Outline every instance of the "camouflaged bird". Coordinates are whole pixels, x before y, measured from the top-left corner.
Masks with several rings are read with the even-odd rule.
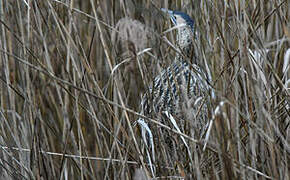
[[[190,126],[196,131],[195,135],[199,138],[204,131],[208,120],[207,104],[202,101],[208,97],[210,87],[208,83],[209,79],[208,76],[198,64],[198,58],[194,55],[193,44],[195,37],[194,21],[186,14],[184,12],[161,9],[169,15],[172,22],[176,27],[177,31],[176,36],[176,44],[180,52],[177,52],[173,63],[166,69],[165,69],[154,79],[152,84],[144,95],[141,102],[141,113],[148,117],[157,117],[161,114],[160,122],[174,129],[178,129],[182,132],[184,132],[185,121],[191,121]],[[141,125],[143,139],[148,148],[151,146],[152,151],[154,152],[154,142],[162,135],[168,145],[173,143],[166,140],[171,137],[173,133],[162,131],[158,136],[155,128],[153,131],[151,123],[143,119],[138,120],[140,127]],[[168,117],[169,113],[174,120]],[[164,113],[168,115],[164,118]]]

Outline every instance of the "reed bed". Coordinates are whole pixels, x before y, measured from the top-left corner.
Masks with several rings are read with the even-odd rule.
[[[290,51],[290,9],[288,0],[267,1],[263,0],[228,1],[213,1],[189,0],[173,1],[165,0],[121,1],[109,0],[71,1],[49,0],[19,0],[15,1],[0,1],[0,160],[0,179],[177,179],[290,179],[290,108],[289,103],[290,73],[289,69]],[[189,153],[193,159],[175,162],[173,166],[168,165],[163,157],[158,157],[154,163],[156,173],[151,173],[144,150],[140,130],[136,124],[139,114],[141,97],[157,75],[172,62],[178,49],[175,45],[175,30],[171,30],[170,20],[159,9],[166,8],[185,12],[194,18],[197,32],[195,42],[195,52],[200,63],[212,77],[210,84],[215,92],[210,98],[210,112],[209,126],[204,137],[199,139],[187,132],[172,132],[172,135],[185,137],[190,149],[184,149],[185,156]],[[147,120],[161,128],[156,118]]]

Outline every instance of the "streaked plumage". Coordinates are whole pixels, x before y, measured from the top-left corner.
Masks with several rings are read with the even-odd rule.
[[[172,65],[165,70],[162,71],[160,75],[155,78],[153,83],[148,92],[144,96],[142,100],[142,113],[145,115],[150,115],[167,111],[173,115],[183,119],[187,117],[182,116],[181,112],[181,107],[185,100],[190,100],[194,103],[198,98],[206,96],[209,87],[206,81],[206,76],[204,72],[196,65],[190,65],[185,61],[181,61],[180,62],[178,58]],[[199,120],[200,125],[206,123],[207,115],[206,111],[201,114]],[[192,112],[193,116],[196,113]],[[198,107],[199,103],[195,105]]]
[[[181,104],[183,104],[185,100],[191,99],[194,103],[199,97],[204,98],[209,91],[209,86],[207,80],[207,76],[201,68],[196,64],[189,64],[190,58],[197,58],[192,55],[194,29],[194,21],[186,14],[182,12],[166,10],[162,9],[170,14],[173,24],[177,26],[179,25],[180,18],[182,18],[186,24],[182,27],[178,27],[177,38],[177,46],[181,49],[181,54],[177,52],[174,62],[166,69],[162,71],[160,75],[157,76],[148,91],[142,99],[142,113],[145,115],[150,115],[167,111],[176,116],[183,119],[186,118],[181,115],[179,111]],[[198,120],[201,126],[206,122],[207,116],[207,112],[201,111]],[[205,111],[206,107],[201,108]],[[196,59],[192,62],[196,62]]]
[[[159,115],[167,111],[176,119],[176,122],[183,133],[184,129],[184,121],[192,121],[191,126],[196,130],[197,134],[203,132],[208,120],[207,103],[202,103],[204,98],[206,98],[209,93],[210,87],[208,83],[208,77],[201,67],[197,63],[191,64],[188,62],[198,62],[198,60],[193,53],[193,42],[195,33],[194,28],[194,21],[186,14],[178,11],[162,10],[165,11],[169,14],[174,25],[178,26],[177,31],[176,43],[181,52],[182,53],[177,53],[175,59],[171,65],[155,78],[151,86],[142,98],[142,108],[141,113],[150,117],[160,117]],[[142,130],[142,124],[141,127],[145,144],[150,144],[154,143],[151,139],[157,139],[156,134],[159,134],[151,129],[151,132],[144,128]],[[162,117],[159,121],[173,128],[175,128],[166,117]],[[166,138],[171,136],[171,133],[162,129],[160,134]],[[140,119],[137,121],[144,123],[144,119]],[[183,113],[184,108],[188,111]],[[147,133],[147,138],[143,135]]]

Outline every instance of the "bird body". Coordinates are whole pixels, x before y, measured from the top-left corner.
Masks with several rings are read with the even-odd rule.
[[[183,119],[188,118],[183,115],[181,106],[185,105],[191,105],[185,101],[189,100],[193,103],[195,103],[195,107],[199,107],[196,102],[199,99],[204,97],[208,91],[209,86],[205,80],[206,76],[200,67],[195,64],[191,65],[187,62],[176,59],[167,69],[163,70],[159,76],[155,77],[152,85],[149,89],[147,93],[143,96],[141,104],[142,106],[142,114],[146,115],[150,115],[160,113],[166,111],[177,117]],[[200,123],[204,124],[207,117],[203,117]],[[196,112],[192,112],[193,116]],[[198,108],[195,108],[197,112]]]

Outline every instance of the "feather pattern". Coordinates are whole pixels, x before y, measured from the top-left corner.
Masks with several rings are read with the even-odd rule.
[[[200,98],[204,98],[209,91],[210,88],[207,80],[207,76],[205,72],[196,64],[189,64],[188,60],[193,57],[195,62],[197,62],[196,57],[192,56],[193,48],[194,23],[188,15],[184,13],[177,11],[170,11],[172,14],[172,18],[184,18],[185,26],[178,28],[177,37],[177,44],[181,50],[182,54],[178,53],[177,54],[172,64],[166,69],[165,69],[154,79],[152,84],[144,95],[141,102],[141,113],[147,116],[160,113],[164,111],[167,111],[176,117],[184,119],[185,118],[180,112],[180,106],[185,103],[186,100],[190,99],[194,102]],[[197,123],[202,127],[206,123],[207,119],[206,105],[204,105],[200,114],[197,119],[201,123]],[[177,23],[178,21],[176,19],[172,21]],[[193,109],[197,109],[197,107],[193,107]],[[196,112],[192,112],[194,116]]]
[[[195,134],[200,137],[204,134],[208,121],[208,110],[207,103],[203,104],[202,100],[207,98],[210,91],[210,87],[208,83],[208,76],[198,64],[198,58],[193,55],[194,22],[187,14],[177,11],[167,11],[171,16],[171,20],[176,26],[181,25],[178,23],[185,23],[185,26],[178,27],[177,32],[176,43],[182,53],[177,53],[175,58],[172,64],[161,72],[153,81],[147,92],[143,96],[141,102],[141,114],[142,114],[148,117],[154,117],[162,115],[159,119],[162,123],[180,132],[184,132],[185,128],[185,121],[189,122],[190,129],[193,129]],[[176,144],[174,137],[168,130],[160,128],[156,129],[152,128],[151,124],[141,118],[138,121],[141,128],[143,139],[147,148],[151,150],[151,156],[147,157],[149,163],[156,158],[153,155],[155,151],[154,148],[159,149],[165,147],[158,143],[156,146],[152,143],[162,141],[166,144],[168,155],[172,159],[185,159],[184,155],[177,150],[181,144]],[[183,143],[188,148],[186,141],[181,137]],[[193,61],[193,64],[189,63],[189,60]],[[153,169],[152,163],[150,166]],[[148,149],[147,150],[147,154],[149,154]],[[186,112],[184,114],[184,108]],[[160,140],[160,134],[162,137]],[[190,152],[188,155],[191,156]]]

